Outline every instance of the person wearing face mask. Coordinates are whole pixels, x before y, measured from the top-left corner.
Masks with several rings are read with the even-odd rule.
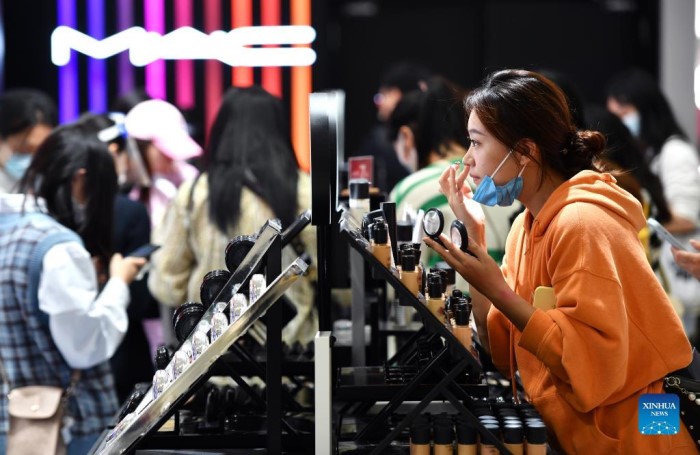
[[[105,144],[83,126],[75,124],[61,127],[50,134],[38,149],[19,186],[21,194],[0,194],[0,346],[0,358],[9,382],[0,396],[0,453],[4,453],[9,423],[7,389],[31,385],[49,385],[66,389],[72,382],[75,388],[65,410],[74,423],[64,428],[69,455],[87,453],[99,435],[113,420],[118,404],[108,360],[119,344],[127,329],[128,286],[144,263],[144,259],[112,255],[112,207],[117,188],[114,164]],[[95,262],[103,264],[110,274],[105,286],[100,290]]]
[[[609,111],[618,116],[645,148],[650,170],[659,177],[671,211],[671,219],[664,223],[664,227],[686,245],[691,239],[700,237],[700,158],[695,148],[688,140],[675,118],[666,98],[653,78],[643,70],[631,69],[615,75],[609,83],[607,106]],[[675,263],[670,246],[666,245],[660,251],[660,265],[668,281],[670,293],[682,303],[684,308],[683,319],[689,337],[698,337],[697,320],[700,315],[700,283]]]
[[[640,395],[663,393],[663,377],[691,363],[691,347],[669,299],[653,273],[637,235],[646,222],[639,202],[616,184],[614,176],[598,171],[593,163],[605,149],[605,137],[599,132],[576,129],[563,91],[542,75],[524,70],[503,70],[492,74],[464,100],[471,145],[463,159],[463,172],[448,167],[438,182],[456,216],[465,223],[469,233],[468,254],[457,247],[443,233],[440,244],[427,237],[423,240],[446,260],[469,284],[480,343],[490,354],[495,366],[513,381],[518,370],[526,395],[542,416],[550,432],[549,444],[560,453],[695,453],[694,442],[684,425],[677,434],[642,435],[637,423]],[[502,267],[485,252],[485,224],[481,204],[507,205],[517,199],[525,206],[509,233]],[[474,193],[465,181],[469,176],[478,187]]]
[[[445,218],[445,226],[449,227],[454,218],[445,196],[441,194],[435,182],[446,168],[459,161],[466,151],[466,132],[463,111],[458,101],[462,98],[465,92],[445,79],[436,76],[428,80],[427,90],[423,91],[418,90],[405,94],[398,103],[389,120],[390,134],[399,161],[411,174],[399,182],[388,197],[397,204],[397,216],[404,219],[404,214],[419,210],[427,211],[431,208],[441,209]],[[498,206],[486,208],[485,215],[489,228],[487,236],[487,245],[489,253],[499,262],[502,257],[505,246],[505,239],[510,225],[509,218],[518,207],[503,207]],[[427,247],[423,247],[422,258],[426,265],[432,266],[441,259]]]
[[[58,122],[55,102],[47,95],[37,90],[31,89],[11,89],[0,95],[0,193],[10,192],[16,190],[17,182],[21,179],[29,165],[34,153]]]

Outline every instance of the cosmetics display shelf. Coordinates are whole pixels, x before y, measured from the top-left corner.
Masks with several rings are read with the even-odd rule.
[[[252,359],[242,360],[240,355],[233,347],[232,350],[222,355],[220,359],[225,366],[218,364],[213,366],[211,372],[213,376],[219,375],[224,376],[228,374],[229,368],[234,368],[242,376],[255,376],[260,373],[260,369],[265,370],[267,365],[265,356],[256,356]],[[297,360],[293,360],[283,357],[280,364],[282,376],[302,376],[306,378],[313,378],[314,372],[314,363],[313,359]]]
[[[385,367],[345,367],[338,370],[335,398],[343,402],[378,402],[392,399],[402,391],[407,383],[387,383]],[[464,383],[458,380],[460,388],[474,398],[487,398],[489,390],[487,384],[476,384]],[[437,382],[434,378],[420,384],[404,398],[408,401],[420,401]]]
[[[245,334],[263,315],[267,314],[267,339],[269,356],[281,355],[281,307],[273,305],[306,270],[309,265],[299,257],[281,272],[281,229],[278,223],[271,219],[261,230],[257,241],[227,284],[243,283],[266,257],[266,276],[275,278],[255,300],[202,352],[178,375],[170,375],[170,382],[162,392],[154,396],[153,387],[149,388],[136,410],[122,419],[113,430],[93,448],[92,454],[118,454],[130,452],[138,448],[164,442],[168,444],[168,438],[178,441],[176,447],[190,446],[185,441],[206,442],[208,448],[214,448],[210,435],[201,438],[196,436],[182,437],[177,430],[169,435],[156,435],[157,430],[174,415],[177,428],[180,407],[210,378],[213,365],[226,365],[221,358],[237,340]],[[282,400],[280,361],[266,362],[265,379],[267,383],[266,399],[262,404],[266,409],[266,435],[257,442],[246,437],[233,437],[223,434],[220,438],[222,445],[217,448],[259,445],[281,454],[283,427],[292,438],[298,435],[282,418],[281,404]],[[199,324],[213,325],[212,317],[217,310],[213,304],[202,317]],[[168,370],[174,371],[175,355],[168,366]],[[184,344],[191,341],[196,330],[192,331]],[[271,443],[278,446],[270,449]],[[276,347],[273,351],[271,345]]]
[[[376,277],[383,279],[393,288],[403,304],[412,306],[419,314],[423,322],[423,329],[430,336],[438,336],[445,340],[445,346],[432,358],[428,364],[422,367],[409,383],[397,386],[401,389],[390,397],[382,396],[388,402],[354,438],[355,442],[362,443],[374,441],[377,437],[376,428],[382,428],[393,412],[405,401],[410,401],[410,397],[420,395],[421,400],[388,434],[383,431],[371,454],[382,454],[391,444],[432,401],[442,399],[447,400],[452,404],[456,411],[475,427],[483,439],[490,442],[503,454],[510,453],[497,436],[487,430],[481,422],[463,404],[471,400],[470,389],[463,386],[457,379],[462,376],[467,368],[477,372],[482,372],[481,364],[441,321],[437,319],[427,307],[423,295],[414,295],[400,280],[396,271],[386,267],[370,252],[369,243],[358,230],[352,229],[348,223],[341,223],[341,235],[348,243],[350,247],[359,253],[365,262],[369,263]],[[354,386],[353,394],[371,393],[371,388],[377,388],[376,384],[369,383],[365,386]],[[427,377],[439,375],[439,381],[419,393],[416,391],[425,385]],[[336,385],[335,397],[343,396],[342,370],[339,381]],[[381,391],[392,392],[391,388],[384,386],[377,386]],[[457,357],[457,362],[447,362],[451,355]],[[481,379],[475,387],[487,387]],[[346,370],[344,375],[357,376]]]

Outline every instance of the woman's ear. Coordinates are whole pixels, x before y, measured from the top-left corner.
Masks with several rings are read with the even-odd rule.
[[[536,163],[541,161],[540,158],[540,152],[538,147],[532,140],[528,139],[522,139],[518,144],[517,148],[518,152],[516,155],[520,166],[524,167],[534,162]]]
[[[415,143],[415,135],[409,126],[400,126],[398,133],[395,148],[399,161],[413,172],[417,171],[417,166],[418,158]]]
[[[72,178],[71,193],[74,198],[81,203],[85,203],[87,197],[85,187],[85,183],[86,169],[80,168],[74,173]]]

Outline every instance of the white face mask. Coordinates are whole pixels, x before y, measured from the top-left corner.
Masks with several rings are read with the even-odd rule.
[[[638,112],[631,112],[622,116],[621,120],[625,126],[629,129],[630,132],[635,138],[639,138],[641,133],[641,118]]]
[[[396,141],[395,148],[399,162],[411,173],[418,171],[418,154],[417,150],[414,146],[407,152],[405,151],[406,147],[406,141],[404,133],[399,133]]]
[[[82,227],[86,220],[86,205],[80,202],[72,196],[72,201],[74,217],[75,222],[78,227]]]

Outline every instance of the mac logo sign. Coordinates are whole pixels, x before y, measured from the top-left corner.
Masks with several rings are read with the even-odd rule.
[[[237,28],[228,32],[218,31],[207,34],[190,27],[182,27],[164,35],[154,32],[150,32],[140,27],[132,27],[109,37],[99,40],[66,26],[59,26],[53,32],[51,38],[51,61],[58,66],[68,65],[73,50],[97,59],[104,59],[128,50],[131,63],[136,66],[144,66],[160,59],[180,60],[185,59],[216,59],[230,66],[262,67],[267,66],[310,66],[316,59],[316,53],[309,47],[282,47],[293,45],[306,45],[312,43],[317,35],[311,26],[258,26]],[[254,46],[277,46],[275,47],[252,47]]]

